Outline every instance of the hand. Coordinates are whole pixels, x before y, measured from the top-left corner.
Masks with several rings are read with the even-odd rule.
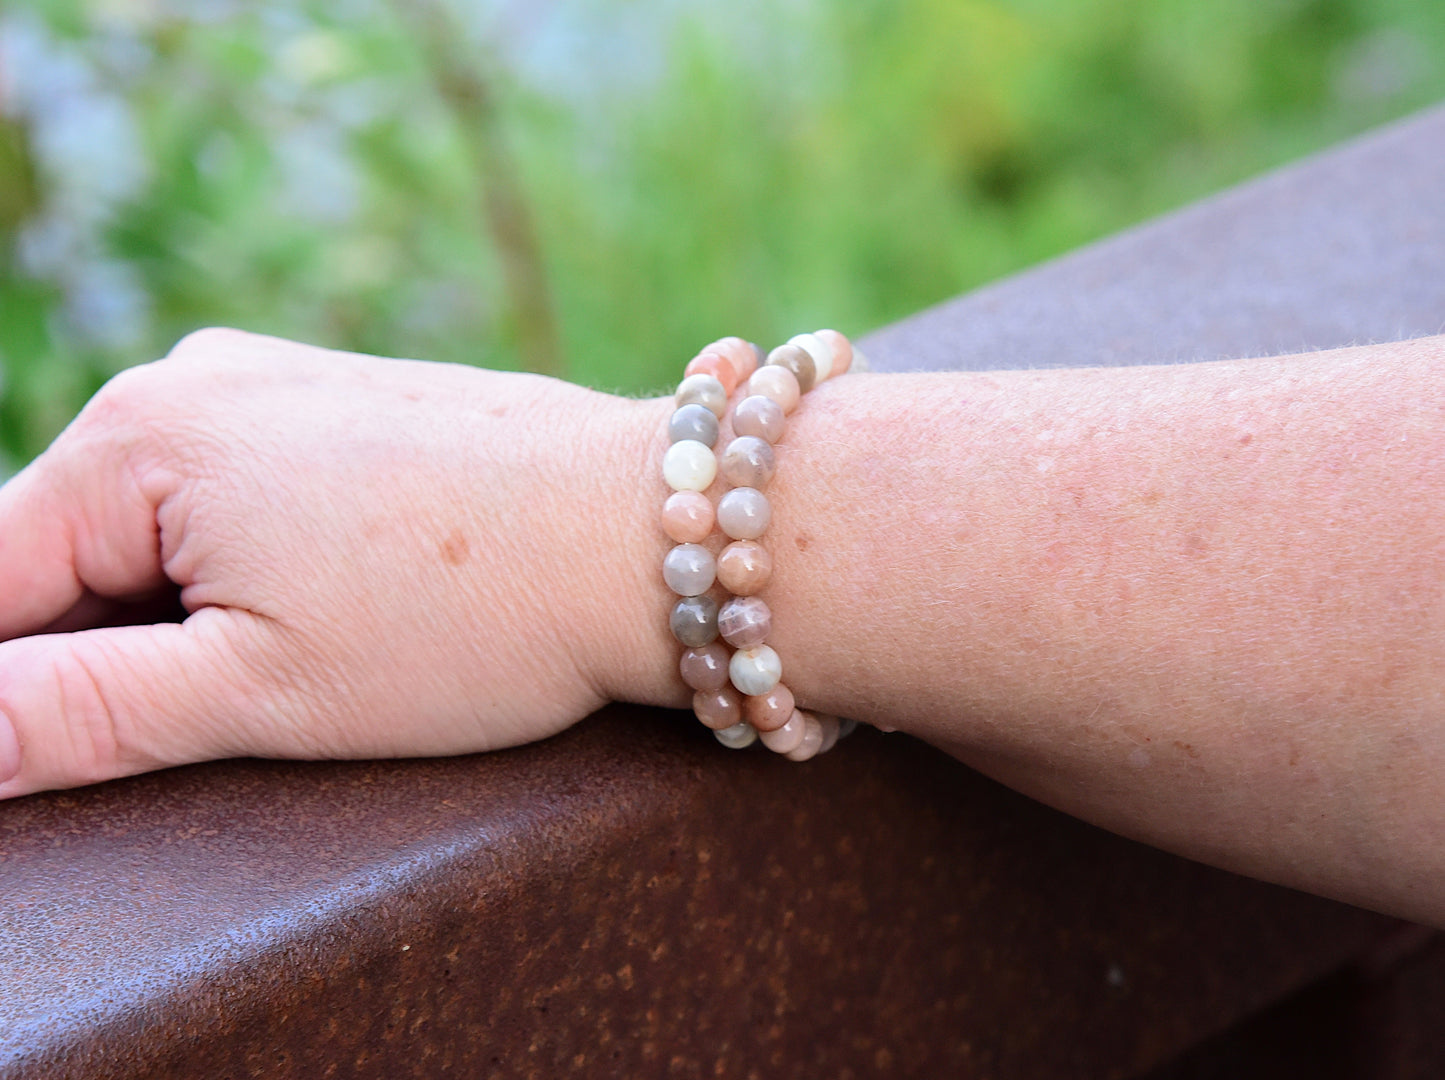
[[[210,330],[189,336],[163,361],[126,371],[106,386],[48,450],[0,491],[0,797],[82,784],[179,763],[230,756],[343,757],[446,754],[509,746],[554,734],[607,701],[606,672],[615,657],[616,602],[599,587],[632,573],[623,537],[643,533],[650,445],[654,408],[540,377],[337,353],[232,331]],[[114,626],[138,602],[176,598],[188,614],[183,622]]]

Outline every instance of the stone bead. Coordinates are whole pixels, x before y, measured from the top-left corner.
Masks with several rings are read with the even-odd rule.
[[[663,471],[665,482],[675,491],[703,491],[714,481],[717,471],[717,460],[713,450],[702,442],[686,439],[672,444],[664,454]]]
[[[776,729],[760,732],[760,737],[767,748],[777,753],[786,755],[800,745],[804,738],[806,730],[805,716],[795,708],[784,724]]]
[[[740,436],[754,436],[775,444],[785,431],[786,419],[781,406],[770,398],[758,394],[742,398],[734,410],[733,417],[733,431]]]
[[[675,401],[679,408],[685,405],[695,403],[704,405],[720,420],[726,410],[728,395],[721,381],[714,375],[701,373],[685,377],[679,385],[675,397]]]
[[[772,568],[772,559],[767,550],[753,540],[739,540],[728,545],[717,557],[717,579],[728,591],[737,596],[749,596],[757,593],[768,583]]]
[[[788,687],[780,682],[770,691],[764,694],[747,697],[743,701],[744,718],[761,732],[767,733],[784,727],[795,713],[795,699]]]
[[[816,383],[816,366],[811,356],[802,348],[796,345],[784,344],[774,349],[768,356],[767,365],[781,367],[791,372],[796,378],[801,393],[807,393]]]
[[[835,330],[825,329],[816,331],[817,336],[833,348],[833,364],[831,377],[836,377],[845,373],[849,370],[853,357],[853,349],[850,341],[846,336]]]
[[[823,739],[818,751],[819,754],[825,753],[832,749],[838,741],[840,736],[840,724],[837,717],[822,715],[818,715],[818,721],[823,733]]]
[[[674,606],[670,615],[670,628],[673,635],[681,644],[690,648],[699,648],[713,642],[717,637],[717,604],[712,598],[703,595],[682,598]],[[730,665],[728,677],[732,678]]]
[[[765,532],[771,520],[771,508],[767,497],[760,491],[747,487],[738,487],[727,492],[718,502],[716,512],[718,525],[727,536],[734,540],[755,539]]]
[[[705,350],[687,364],[684,373],[685,377],[697,374],[710,374],[717,378],[722,385],[726,394],[730,396],[737,385],[740,377],[737,371],[728,359],[719,353]]]
[[[695,714],[704,725],[715,731],[732,727],[741,723],[741,698],[737,691],[730,687],[725,687],[713,690],[700,689],[693,695],[693,709]]]
[[[763,644],[737,650],[732,656],[729,663],[730,680],[737,690],[746,695],[766,694],[776,686],[781,677],[781,662],[776,652],[769,646]]]
[[[850,736],[856,729],[858,725],[858,721],[850,718],[840,718],[839,725],[839,733],[838,737],[840,741]]]
[[[795,376],[785,368],[770,365],[759,368],[748,380],[747,394],[761,396],[771,399],[781,407],[785,415],[791,414],[796,408],[801,398],[801,390]]]
[[[808,713],[799,713],[803,718],[805,727],[803,737],[798,746],[784,755],[790,760],[798,762],[809,760],[818,753],[823,741],[823,730],[817,719]]]
[[[715,521],[715,513],[711,501],[699,491],[688,490],[673,492],[665,502],[662,513],[662,528],[668,537],[678,543],[699,543],[711,534]]]
[[[718,690],[729,685],[728,665],[732,650],[715,641],[700,647],[686,649],[679,660],[679,672],[684,682],[694,690]]]
[[[750,647],[765,642],[771,631],[771,612],[766,602],[755,596],[743,597],[732,597],[719,608],[718,622],[719,634],[729,644],[736,648]]]
[[[789,339],[788,344],[796,345],[804,350],[813,359],[815,368],[815,385],[822,383],[833,374],[834,362],[832,346],[816,334],[804,333]]]
[[[719,470],[725,481],[734,487],[743,487],[759,489],[766,486],[775,473],[776,461],[773,449],[769,442],[756,436],[743,435],[730,442],[719,458]]]
[[[716,351],[727,357],[736,370],[740,382],[749,378],[760,364],[757,349],[750,343],[740,337],[730,336],[713,343],[706,351]]]
[[[757,740],[758,732],[745,723],[740,723],[731,727],[720,730],[714,732],[715,738],[725,746],[731,749],[745,749],[753,744]]]
[[[714,447],[718,439],[719,429],[719,419],[704,405],[692,403],[683,406],[674,411],[669,422],[669,438],[671,443],[687,440],[696,441],[708,447]]]
[[[708,549],[695,543],[683,543],[672,548],[664,558],[662,570],[664,581],[671,590],[681,596],[690,597],[701,595],[711,587],[716,577],[716,564],[714,556]]]

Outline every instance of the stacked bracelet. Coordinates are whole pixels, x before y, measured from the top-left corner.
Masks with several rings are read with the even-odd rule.
[[[664,480],[673,491],[663,506],[662,529],[676,544],[664,558],[663,580],[680,598],[671,609],[670,630],[685,649],[678,664],[681,677],[694,690],[693,711],[724,745],[741,750],[756,741],[798,762],[828,750],[853,727],[850,722],[801,710],[781,678],[781,660],[766,641],[771,631],[771,611],[759,595],[771,576],[772,558],[758,542],[770,523],[772,509],[764,491],[776,468],[774,446],[784,433],[787,418],[810,388],[849,369],[855,355],[849,340],[835,330],[799,335],[773,351],[761,365],[757,348],[739,338],[725,338],[708,346],[687,365],[669,424],[670,445],[663,459]],[[746,387],[731,420],[735,436],[720,456],[715,451],[728,401],[739,384]],[[703,543],[717,524],[730,542],[716,557]],[[731,486],[715,506],[704,493],[719,475]],[[720,606],[709,594],[717,583],[730,595]]]

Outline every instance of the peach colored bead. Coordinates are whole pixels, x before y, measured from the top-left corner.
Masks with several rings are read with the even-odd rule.
[[[779,683],[770,691],[764,694],[746,697],[743,702],[744,718],[761,732],[767,733],[784,727],[795,713],[795,697],[785,684]]]
[[[687,364],[684,373],[685,377],[697,374],[710,374],[717,378],[722,385],[727,395],[731,395],[736,388],[739,378],[737,370],[727,358],[718,353],[704,351]]]
[[[831,378],[848,372],[853,356],[853,349],[851,343],[847,337],[838,331],[829,329],[816,331],[816,336],[820,338],[833,348],[833,361]]]
[[[731,336],[718,340],[703,351],[716,351],[725,356],[733,365],[740,381],[748,378],[759,367],[759,359],[756,350],[750,343],[739,337]]]
[[[711,535],[715,522],[715,514],[712,502],[699,491],[678,491],[669,496],[664,505],[662,515],[662,527],[667,536],[678,543],[699,543]]]
[[[823,732],[822,727],[816,718],[809,714],[803,713],[805,728],[804,735],[799,745],[784,755],[790,760],[798,762],[809,760],[819,752],[823,741]]]
[[[714,642],[704,646],[684,650],[679,661],[679,671],[685,683],[695,690],[719,690],[729,685],[729,664],[731,650],[721,643]]]
[[[795,708],[785,723],[776,729],[760,732],[761,739],[767,748],[777,753],[786,755],[798,747],[803,741],[806,730],[805,716]]]
[[[693,697],[693,709],[699,720],[706,726],[715,731],[735,726],[741,722],[741,698],[737,691],[729,686],[714,690],[697,690]]]
[[[785,415],[790,414],[795,410],[800,400],[802,392],[797,379],[789,369],[773,365],[760,367],[749,379],[747,389],[748,395],[759,395],[775,401],[782,409]]]
[[[759,395],[752,395],[742,399],[734,409],[733,418],[733,430],[736,435],[759,437],[771,444],[777,442],[784,432],[786,421],[782,408],[775,400]]]
[[[729,592],[737,596],[749,596],[757,593],[768,583],[772,568],[772,560],[769,552],[754,540],[739,540],[728,545],[717,557],[717,579]]]
[[[730,486],[760,489],[766,486],[772,478],[776,469],[776,460],[773,448],[767,440],[751,435],[741,435],[730,442],[718,459],[719,473]]]

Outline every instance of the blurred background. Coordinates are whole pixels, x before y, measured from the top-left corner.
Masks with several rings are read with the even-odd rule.
[[[0,477],[38,453],[110,373],[161,355],[187,330],[222,323],[340,348],[546,372],[606,389],[640,392],[668,387],[700,343],[733,332],[767,343],[825,324],[856,334],[1445,97],[1445,3],[1440,0],[396,0],[0,0]]]

